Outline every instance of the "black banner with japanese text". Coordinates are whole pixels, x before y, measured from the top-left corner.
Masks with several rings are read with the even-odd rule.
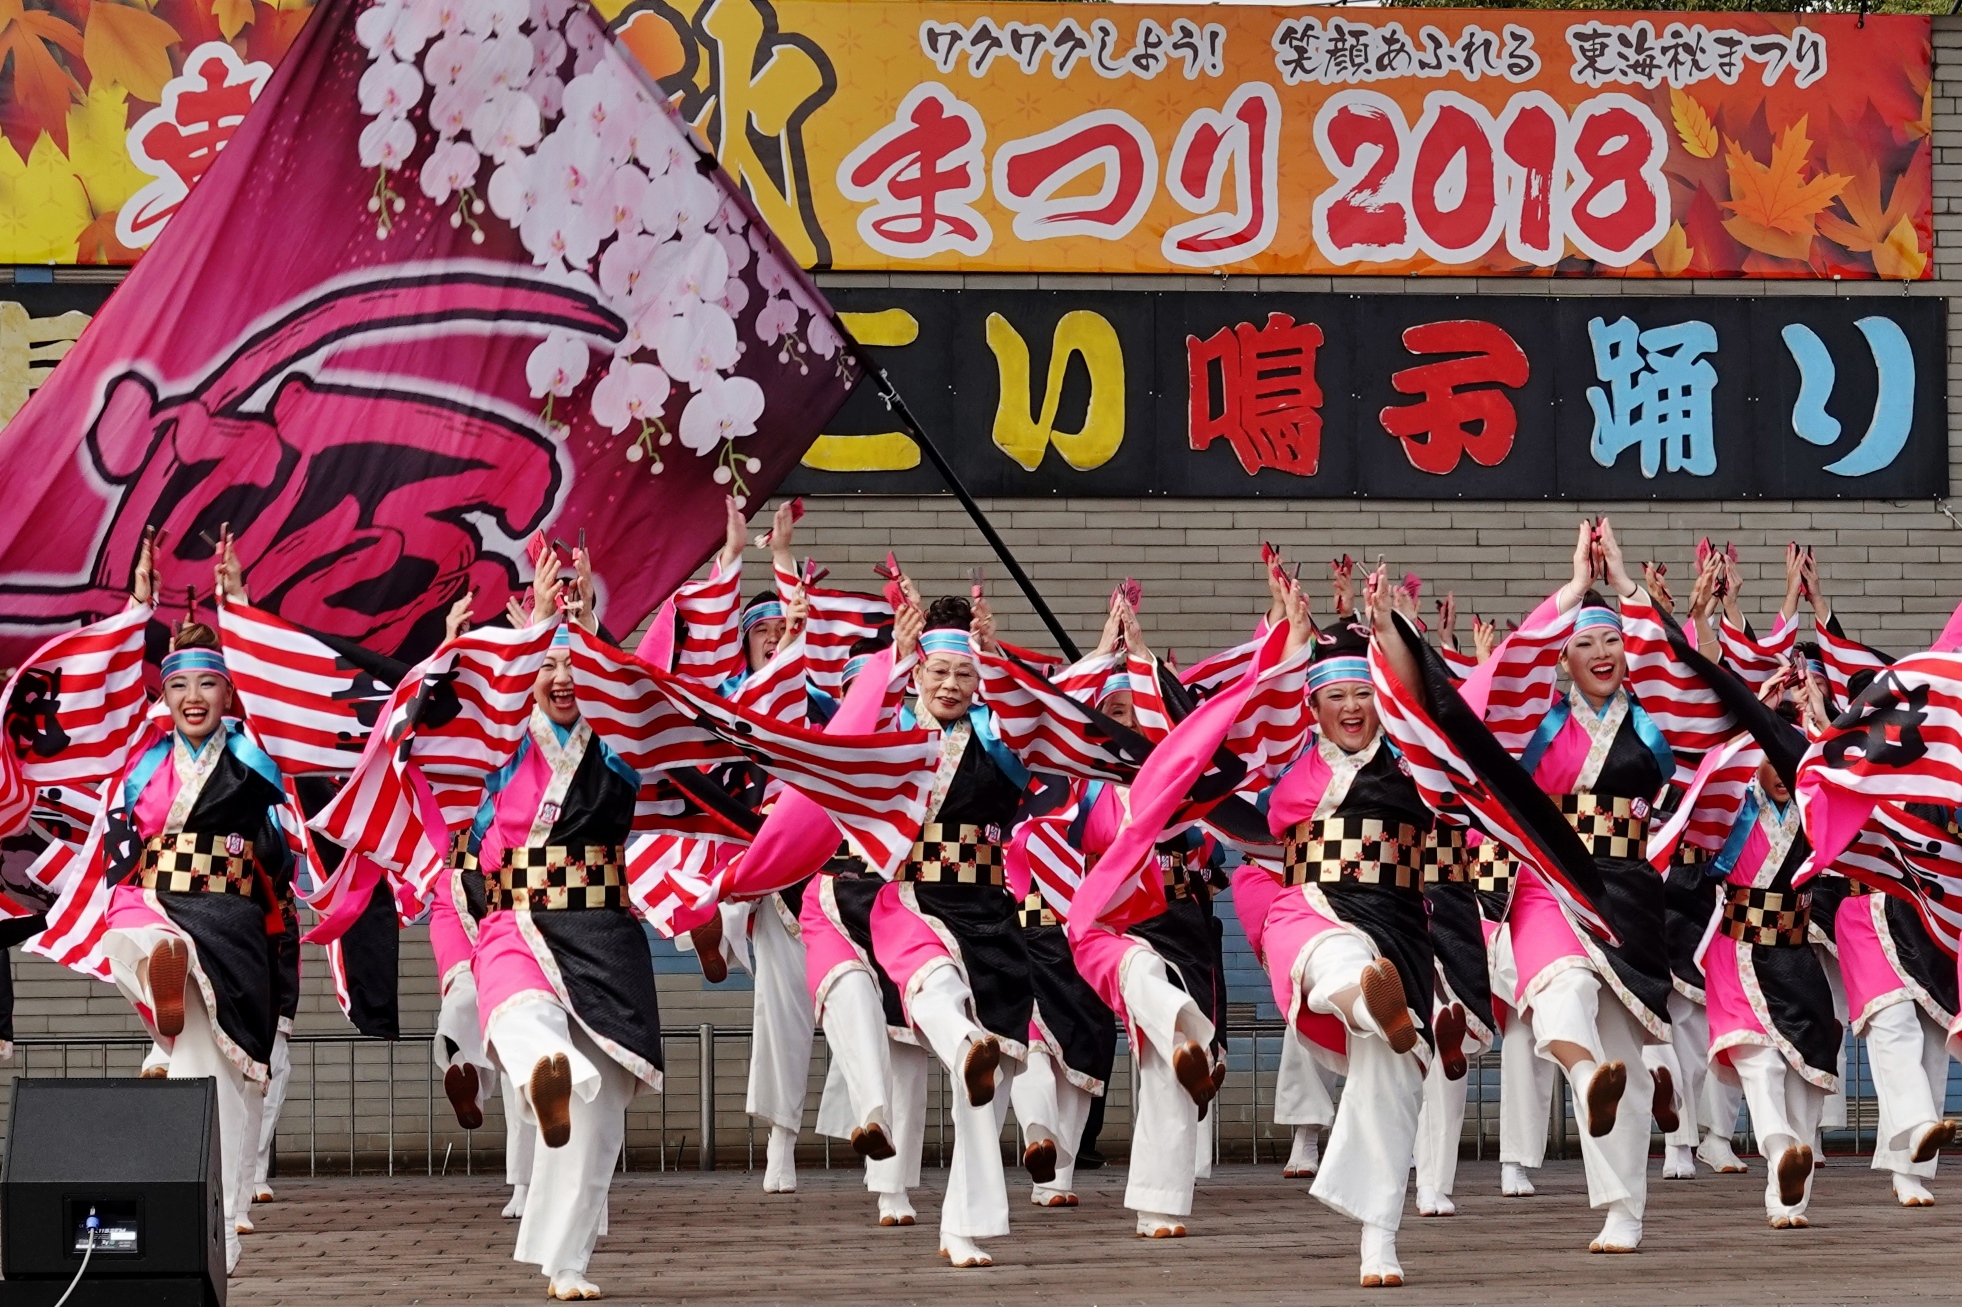
[[[1527,499],[1914,498],[1947,493],[1944,302],[1931,297],[1361,296],[1274,293],[835,289],[830,296],[974,494],[989,496],[1231,496]],[[918,493],[944,486],[864,385],[785,486],[799,493]]]

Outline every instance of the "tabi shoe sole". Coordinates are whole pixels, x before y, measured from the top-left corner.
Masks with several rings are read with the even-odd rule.
[[[1664,1134],[1672,1133],[1679,1128],[1680,1120],[1675,1104],[1673,1077],[1667,1067],[1657,1067],[1653,1071],[1652,1115],[1656,1128]]]
[[[1585,1093],[1588,1132],[1591,1137],[1602,1138],[1611,1133],[1617,1120],[1619,1103],[1626,1089],[1627,1079],[1626,1066],[1618,1060],[1599,1065],[1588,1083]]]
[[[1926,1208],[1935,1206],[1934,1197],[1913,1196],[1904,1198],[1897,1196],[1897,1204],[1904,1208]]]
[[[184,990],[188,975],[189,955],[186,946],[177,939],[165,939],[152,950],[149,961],[149,978],[157,1032],[161,1037],[174,1038],[182,1033],[184,1026]]]
[[[1434,1030],[1441,1069],[1447,1081],[1460,1081],[1467,1075],[1469,1065],[1462,1046],[1467,1030],[1465,1013],[1461,1005],[1454,1003],[1440,1010],[1434,1021]]]
[[[530,1079],[531,1102],[542,1142],[549,1148],[561,1148],[568,1142],[570,1134],[569,1108],[572,1091],[572,1082],[568,1060],[563,1054],[554,1054],[549,1057],[539,1059],[532,1071]]]
[[[1638,1253],[1638,1247],[1610,1244],[1597,1240],[1590,1243],[1589,1252],[1593,1254],[1625,1255]]]
[[[916,1224],[916,1217],[912,1215],[895,1216],[889,1215],[882,1215],[879,1219],[880,1226],[885,1228],[912,1226]]]
[[[693,929],[689,932],[704,979],[710,984],[719,984],[725,981],[728,975],[728,965],[720,950],[724,934],[719,912],[702,925]]]
[[[1360,1280],[1360,1286],[1364,1288],[1399,1288],[1404,1286],[1403,1278],[1400,1274],[1392,1273],[1387,1275],[1379,1275],[1375,1274],[1363,1275]]]
[[[1955,1143],[1958,1131],[1958,1123],[1950,1120],[1943,1120],[1927,1133],[1911,1154],[1911,1162],[1922,1163],[1935,1159],[1941,1149]]]
[[[1077,1194],[1055,1194],[1044,1200],[1036,1200],[1034,1205],[1046,1208],[1073,1208],[1079,1206],[1079,1200]]]
[[[1156,1227],[1149,1231],[1138,1231],[1138,1237],[1145,1239],[1170,1239],[1187,1237],[1187,1229],[1182,1225]]]
[[[1039,1140],[1026,1147],[1023,1157],[1023,1165],[1031,1181],[1036,1184],[1050,1184],[1056,1176],[1057,1150],[1053,1141]]]
[[[1805,1144],[1786,1148],[1778,1158],[1775,1172],[1780,1202],[1786,1206],[1795,1206],[1805,1199],[1805,1187],[1813,1169],[1813,1157],[1811,1148]]]
[[[1210,1103],[1214,1093],[1210,1059],[1205,1049],[1195,1041],[1187,1040],[1180,1043],[1173,1051],[1172,1064],[1176,1079],[1196,1105],[1202,1109]]]
[[[1308,1169],[1290,1169],[1284,1168],[1283,1179],[1314,1179],[1318,1173],[1318,1168]]]
[[[478,1073],[472,1064],[451,1065],[444,1073],[444,1089],[459,1126],[468,1131],[474,1131],[483,1125],[483,1114],[477,1101],[479,1086]]]
[[[1416,1044],[1419,1035],[1409,1015],[1404,988],[1394,964],[1387,959],[1380,958],[1363,968],[1358,980],[1363,1002],[1394,1053],[1407,1054]]]
[[[995,1076],[1000,1062],[1001,1052],[998,1040],[990,1034],[973,1043],[963,1061],[962,1075],[969,1103],[975,1108],[986,1106],[992,1102],[996,1091]]]
[[[1769,1226],[1774,1229],[1802,1229],[1809,1228],[1809,1221],[1803,1216],[1779,1216],[1769,1218]]]
[[[883,1127],[875,1122],[852,1130],[849,1144],[856,1155],[872,1161],[881,1161],[889,1159],[895,1155],[895,1148]]]

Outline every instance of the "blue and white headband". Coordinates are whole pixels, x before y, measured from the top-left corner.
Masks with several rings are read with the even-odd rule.
[[[875,655],[867,653],[850,656],[846,662],[840,683],[848,684],[864,671]]]
[[[161,671],[162,678],[167,681],[174,675],[201,672],[211,672],[230,680],[229,672],[219,651],[208,648],[191,648],[168,653],[163,660]]]
[[[1810,674],[1823,677],[1827,675],[1827,670],[1823,661],[1809,657],[1803,659],[1806,671]]]
[[[1119,669],[1109,674],[1100,687],[1096,702],[1100,704],[1115,694],[1132,692],[1134,688],[1131,676],[1127,669]]]
[[[742,612],[739,621],[739,628],[742,635],[746,637],[756,625],[769,620],[781,620],[785,618],[785,611],[780,599],[767,599],[753,603]]]
[[[550,649],[571,649],[571,629],[569,624],[561,622],[554,631],[550,645]]]
[[[938,654],[950,654],[972,659],[973,654],[969,633],[963,629],[947,627],[926,630],[919,639],[919,651],[922,659]]]
[[[1576,637],[1586,630],[1598,628],[1609,628],[1619,633],[1622,629],[1622,623],[1619,616],[1614,610],[1601,606],[1591,606],[1582,607],[1577,614],[1570,639]]]
[[[1371,679],[1366,658],[1351,655],[1322,658],[1311,664],[1308,673],[1308,690],[1311,694],[1326,686],[1348,682],[1370,683]]]

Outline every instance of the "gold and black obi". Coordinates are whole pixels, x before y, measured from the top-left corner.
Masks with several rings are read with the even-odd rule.
[[[1422,884],[1426,887],[1447,883],[1464,883],[1468,878],[1468,848],[1465,827],[1440,823],[1422,838],[1421,849]]]
[[[1558,796],[1561,812],[1593,856],[1638,861],[1645,859],[1650,806],[1643,800],[1581,792]]]
[[[487,894],[491,911],[514,909],[521,906],[533,911],[624,908],[627,902],[624,849],[616,845],[564,846],[527,846],[508,850],[501,866],[487,878]]]
[[[1289,830],[1284,845],[1284,880],[1286,885],[1353,883],[1384,886],[1421,893],[1424,840],[1417,827],[1407,823],[1391,823],[1375,817],[1337,816],[1300,822]]]
[[[905,862],[899,868],[894,879],[925,884],[991,886],[1005,886],[1004,856],[999,826],[989,825],[926,823]]]
[[[193,833],[189,831],[152,837],[144,842],[137,873],[138,882],[143,889],[179,893],[220,893],[251,897],[255,887],[254,842],[238,834]]]
[[[1770,947],[1794,947],[1807,944],[1811,901],[1810,889],[1759,889],[1743,886],[1726,885],[1721,927],[1725,935],[1741,942]]]

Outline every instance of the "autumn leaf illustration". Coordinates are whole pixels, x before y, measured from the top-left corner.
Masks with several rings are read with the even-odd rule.
[[[1679,276],[1687,269],[1695,255],[1695,251],[1689,244],[1685,230],[1680,223],[1673,223],[1650,252],[1659,271],[1666,276]]]
[[[253,21],[254,11],[252,0],[213,0],[212,10],[226,41],[232,41],[242,29]]]
[[[1741,243],[1754,250],[1780,258],[1805,260],[1817,228],[1817,217],[1851,179],[1833,172],[1806,179],[1807,155],[1811,147],[1807,116],[1801,116],[1774,141],[1769,164],[1758,161],[1734,140],[1726,139],[1726,164],[1732,195],[1723,205],[1734,214],[1723,225]]]
[[[114,3],[109,0],[94,0],[89,12],[84,41],[84,55],[92,78],[118,83],[139,100],[159,103],[164,85],[173,74],[168,49],[181,38],[169,24],[141,7]]]
[[[1887,240],[1872,250],[1876,271],[1883,278],[1906,280],[1918,279],[1926,267],[1929,255],[1920,249],[1917,234],[1910,218],[1902,217],[1889,234]]]
[[[1849,142],[1847,148],[1828,152],[1834,166],[1847,167],[1851,175],[1836,201],[1847,217],[1843,218],[1829,209],[1818,215],[1818,232],[1852,252],[1871,253],[1893,241],[1896,228],[1905,220],[1911,223],[1928,199],[1926,183],[1916,160],[1894,180],[1891,192],[1883,205],[1879,166],[1872,154],[1854,149]]]
[[[71,98],[81,93],[80,84],[56,56],[51,46],[77,57],[83,54],[83,35],[66,21],[46,11],[26,9],[20,0],[0,0],[0,55],[12,72],[12,98],[27,109],[34,122],[55,137],[57,145],[65,145],[66,117]]]
[[[1671,87],[1670,94],[1672,118],[1685,150],[1694,157],[1701,159],[1713,158],[1718,148],[1719,140],[1718,133],[1708,114],[1694,97],[1679,89]]]

